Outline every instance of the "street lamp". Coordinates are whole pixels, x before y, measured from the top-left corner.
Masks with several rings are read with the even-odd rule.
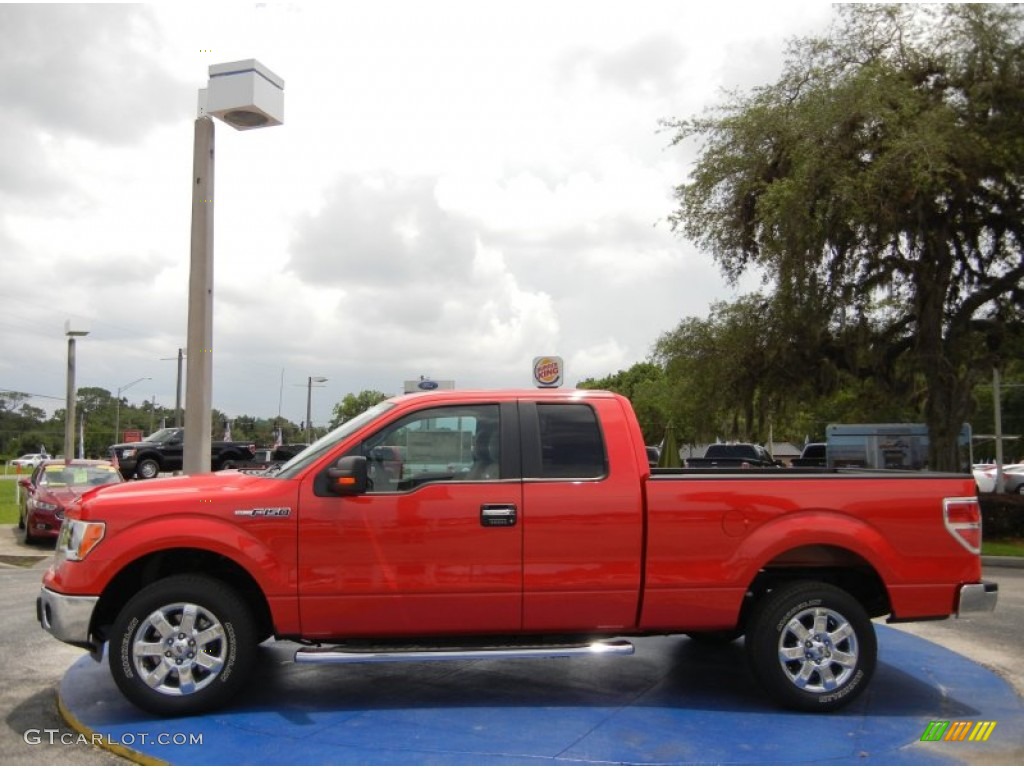
[[[76,349],[76,337],[89,335],[89,330],[84,328],[73,329],[71,321],[67,320],[64,325],[65,333],[68,340],[67,365],[66,414],[64,451],[66,460],[74,459],[75,449],[75,422],[76,388],[75,383],[76,361],[75,355]]]
[[[187,343],[187,365],[183,470],[186,475],[207,472],[211,469],[213,323],[214,124],[210,116],[215,116],[238,130],[246,130],[283,124],[283,80],[255,60],[210,65],[208,87],[199,91],[199,113],[195,121],[192,185],[192,216]]]
[[[143,377],[117,388],[116,403],[115,428],[115,437],[114,442],[116,443],[120,442],[119,419],[119,413],[121,398],[121,393],[131,387],[145,380],[151,380],[151,377]]]
[[[311,393],[314,382],[318,383],[323,383],[329,380],[325,377],[319,376],[310,376],[308,379],[307,394],[306,431],[306,444],[311,443]]]

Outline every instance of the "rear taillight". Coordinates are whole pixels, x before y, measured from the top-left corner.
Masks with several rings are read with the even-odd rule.
[[[947,498],[943,500],[944,523],[946,528],[957,541],[973,554],[981,554],[982,526],[980,506],[976,497],[965,497],[963,498]]]

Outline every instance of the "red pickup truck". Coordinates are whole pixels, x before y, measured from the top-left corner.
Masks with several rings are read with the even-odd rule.
[[[707,639],[744,636],[755,678],[783,706],[812,711],[838,709],[864,691],[876,666],[876,642],[871,617],[907,622],[995,608],[998,585],[981,581],[979,509],[971,476],[846,470],[650,470],[640,429],[628,400],[609,392],[538,390],[486,392],[439,391],[392,398],[349,421],[274,471],[225,471],[120,485],[87,492],[68,510],[53,564],[45,574],[36,609],[42,626],[62,641],[90,649],[99,661],[106,642],[111,673],[128,700],[158,715],[181,715],[219,707],[260,671],[257,644],[271,637],[299,641],[298,663],[630,653],[629,637],[683,633]],[[381,447],[401,448],[400,473],[373,466],[393,456]]]

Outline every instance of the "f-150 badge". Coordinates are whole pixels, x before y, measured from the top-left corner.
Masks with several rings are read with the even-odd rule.
[[[289,517],[291,513],[291,508],[256,508],[258,509],[238,510],[234,510],[234,515],[242,517]]]

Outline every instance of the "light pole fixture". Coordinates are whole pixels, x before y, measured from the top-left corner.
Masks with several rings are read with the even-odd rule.
[[[210,66],[208,87],[199,90],[199,109],[195,122],[192,185],[192,218],[188,316],[186,393],[183,456],[183,470],[186,475],[209,472],[211,468],[213,316],[214,132],[213,115],[240,131],[283,124],[283,80],[253,59]]]
[[[308,376],[307,395],[306,428],[306,444],[311,443],[311,394],[314,382],[319,384],[327,381],[327,377],[317,376]]]
[[[120,443],[119,414],[121,398],[121,393],[131,387],[145,380],[151,380],[151,377],[142,377],[127,384],[117,388],[115,418],[115,436],[114,443]]]
[[[67,380],[65,434],[64,449],[65,459],[69,461],[75,457],[75,421],[76,393],[75,379],[76,367],[76,337],[89,335],[89,330],[83,326],[77,325],[73,329],[71,321],[67,320],[64,325],[65,335],[68,341],[67,356]]]

